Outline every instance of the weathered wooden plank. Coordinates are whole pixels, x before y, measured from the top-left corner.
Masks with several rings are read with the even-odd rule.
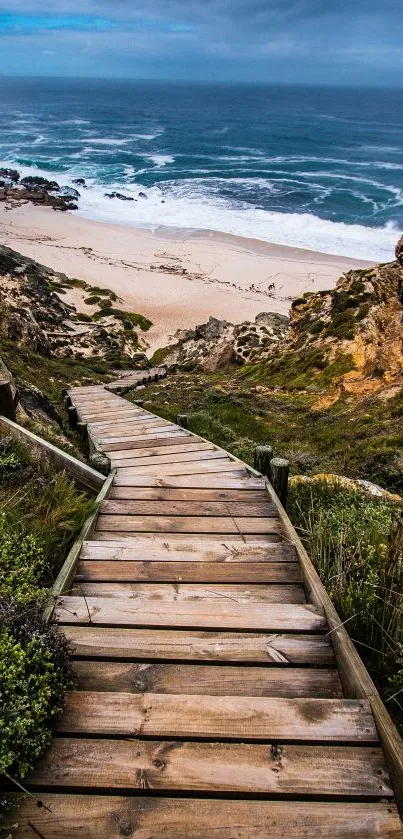
[[[38,808],[35,800],[27,797],[18,811],[19,839],[31,839],[38,835],[53,839],[119,839],[126,835],[138,839],[152,839],[163,832],[164,839],[204,839],[213,835],[215,839],[305,839],[312,837],[319,839],[402,839],[403,833],[395,806],[390,802],[328,802],[214,800],[196,799],[137,797],[41,794],[41,800],[45,806]]]
[[[198,464],[202,462],[219,459],[222,460],[226,457],[221,450],[211,447],[211,450],[186,451],[175,454],[153,456],[151,460],[148,456],[140,458],[136,457],[127,459],[120,459],[113,456],[112,461],[113,466],[129,468],[134,467],[146,472],[149,467],[161,466],[162,467],[167,464],[180,464],[188,462]]]
[[[323,635],[315,635],[214,632],[202,632],[177,630],[108,628],[65,625],[62,629],[72,646],[73,655],[83,657],[152,660],[205,661],[249,663],[262,663],[269,666],[284,665],[313,665],[319,667],[335,667],[334,653],[329,639]]]
[[[259,478],[254,478],[244,475],[240,478],[232,476],[222,478],[219,474],[215,475],[165,476],[138,475],[126,476],[122,475],[122,470],[119,470],[114,483],[114,487],[131,487],[142,488],[146,487],[157,488],[204,488],[218,490],[224,490],[233,489],[241,491],[246,490],[262,490],[265,486],[264,480]]]
[[[283,631],[317,631],[326,629],[326,622],[321,612],[308,604],[282,604],[252,603],[239,604],[228,598],[215,599],[208,602],[199,600],[177,603],[143,598],[135,600],[127,598],[91,597],[62,596],[58,600],[55,614],[60,623],[80,623],[85,625],[148,626],[168,626],[180,628],[230,629]]]
[[[147,433],[134,435],[130,434],[126,434],[123,436],[116,435],[109,438],[103,443],[105,450],[112,451],[123,449],[132,449],[139,448],[150,445],[164,445],[161,441],[166,440],[170,445],[177,441],[181,444],[184,439],[189,439],[190,433],[182,429],[171,428],[164,428],[159,430],[151,429]]]
[[[112,452],[112,457],[117,460],[128,460],[142,458],[175,455],[185,453],[209,451],[217,450],[213,443],[198,442],[194,442],[194,438],[188,436],[184,441],[179,439],[175,443],[170,445],[166,444],[161,446],[158,444],[146,447]]]
[[[8,435],[24,444],[29,450],[31,455],[36,459],[43,459],[44,457],[52,463],[58,470],[63,471],[70,475],[79,487],[85,490],[89,489],[93,492],[98,492],[101,488],[105,480],[105,476],[63,451],[14,422],[4,417],[0,417],[0,427],[4,434]]]
[[[100,431],[108,433],[108,429],[115,430],[115,433],[127,430],[131,432],[143,428],[146,430],[155,426],[169,426],[172,424],[167,421],[155,416],[142,414],[141,416],[137,417],[103,421],[91,423],[91,426],[95,433]]]
[[[337,669],[289,668],[281,667],[273,668],[228,666],[200,664],[153,664],[91,661],[75,661],[74,670],[77,680],[77,689],[87,691],[109,691],[135,693],[200,694],[212,696],[266,696],[328,698],[343,697]]]
[[[106,531],[96,531],[96,539],[99,541],[108,541],[115,542],[118,538],[120,545],[136,545],[154,542],[155,544],[159,544],[163,541],[173,546],[180,543],[194,546],[201,545],[212,540],[221,538],[223,543],[240,544],[258,544],[263,545],[284,544],[280,535],[274,534],[254,534],[250,535],[246,534],[217,534],[219,535],[204,533],[193,534],[183,533],[168,533],[164,535],[160,533],[156,533],[142,532],[138,534],[124,531],[117,533]]]
[[[222,601],[226,600],[239,606],[256,603],[261,604],[297,604],[306,602],[304,590],[301,584],[257,584],[219,583],[218,585],[198,583],[157,583],[81,582],[73,587],[73,595],[78,596],[80,593],[86,597],[99,598],[109,597],[117,599],[123,598],[163,604],[168,603],[180,607],[181,603],[191,605],[195,600],[203,608],[210,610],[215,604],[218,614],[222,608]]]
[[[218,562],[172,561],[171,557],[169,561],[149,561],[145,559],[137,561],[107,561],[101,560],[79,561],[74,579],[78,582],[88,581],[131,582],[141,581],[158,582],[195,582],[222,583],[239,582],[256,583],[260,582],[273,583],[302,583],[302,576],[299,563],[287,562],[232,562],[222,563]]]
[[[218,702],[216,696],[146,693],[141,695],[111,692],[102,692],[102,702],[98,692],[77,691],[67,694],[65,710],[54,726],[61,733],[136,736],[227,738],[233,740],[264,740],[324,742],[340,741],[340,743],[361,742],[376,743],[378,739],[369,703],[365,700],[325,699],[300,698],[296,699],[264,697],[222,696]]]
[[[220,474],[235,471],[237,475],[245,476],[246,472],[238,463],[232,461],[227,457],[219,452],[213,452],[214,457],[201,460],[199,459],[188,461],[176,461],[165,463],[148,463],[135,466],[131,465],[119,466],[119,472],[123,475],[132,475],[143,474],[159,476],[181,474],[190,474],[195,475],[200,473],[213,472]]]
[[[90,423],[94,423],[117,419],[137,418],[143,415],[137,410],[125,409],[121,408],[119,409],[113,408],[107,409],[107,405],[97,410],[95,408],[91,409],[78,409],[81,417]]]
[[[181,538],[173,542],[170,536],[167,540],[162,536],[156,537],[151,540],[141,535],[138,537],[134,536],[133,545],[117,539],[106,542],[93,540],[84,542],[80,555],[81,560],[130,560],[134,561],[143,559],[147,561],[190,561],[201,564],[205,562],[230,563],[230,564],[247,562],[247,564],[267,562],[296,562],[296,553],[294,547],[287,543],[264,543],[231,539],[219,541],[212,537],[201,542],[196,538],[189,537],[189,542]]]
[[[108,447],[109,443],[116,441],[124,441],[129,438],[141,438],[145,435],[155,435],[162,432],[166,434],[180,429],[176,426],[171,426],[161,421],[157,423],[144,423],[128,427],[124,427],[97,428],[93,430],[105,447]]]
[[[188,501],[174,501],[158,500],[152,501],[142,500],[117,500],[113,499],[104,502],[101,509],[101,514],[117,515],[176,516],[215,517],[219,516],[228,517],[272,517],[277,516],[277,510],[274,504],[267,502],[254,503],[246,502],[218,502]]]
[[[221,502],[229,503],[242,502],[246,504],[267,503],[267,494],[260,490],[208,489],[202,487],[174,488],[138,487],[118,486],[114,484],[111,491],[110,498],[114,500],[150,500],[154,501]]]
[[[142,789],[180,791],[209,791],[238,794],[304,795],[356,797],[391,797],[392,793],[387,770],[380,748],[286,745],[280,747],[254,744],[132,740],[128,741],[61,738],[54,739],[50,751],[40,762],[35,773],[27,778],[26,785],[34,789],[39,786],[82,789],[93,787],[114,790],[136,791]]]
[[[156,533],[167,532],[198,533],[259,534],[271,533],[281,534],[282,528],[279,519],[274,517],[208,516],[184,516],[142,515],[112,515],[100,514],[97,524],[97,530],[109,531],[117,533],[121,531],[130,532],[152,532]]]

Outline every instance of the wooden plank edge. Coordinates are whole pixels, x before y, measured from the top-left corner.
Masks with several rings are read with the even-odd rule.
[[[103,485],[105,476],[96,470],[63,451],[47,441],[9,419],[0,416],[0,429],[18,441],[26,445],[34,458],[39,459],[44,456],[57,468],[64,471],[70,475],[81,489],[98,492]]]
[[[342,622],[310,558],[286,512],[269,481],[266,478],[266,489],[270,500],[276,504],[280,518],[283,524],[285,534],[296,549],[301,567],[304,585],[308,601],[323,609],[329,626],[328,636],[332,643],[345,697],[350,698],[369,699],[381,744],[383,748],[395,795],[396,802],[401,818],[403,818],[403,741],[386,708],[379,695],[378,691]],[[258,474],[252,467],[248,467],[252,475]]]
[[[74,577],[83,542],[93,534],[98,516],[101,503],[107,497],[116,474],[116,470],[112,470],[109,475],[104,481],[102,487],[95,500],[95,509],[86,520],[83,525],[80,532],[74,542],[52,587],[51,593],[43,613],[43,618],[45,623],[49,623],[52,617],[56,603],[57,598],[68,589],[72,582]]]

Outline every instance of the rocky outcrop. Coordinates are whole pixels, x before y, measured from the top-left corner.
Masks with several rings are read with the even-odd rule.
[[[45,267],[4,246],[0,246],[0,343],[12,344],[15,351],[24,346],[41,355],[77,358],[91,358],[108,359],[111,364],[133,364],[139,350],[139,335],[132,325],[134,316],[115,308],[117,296],[105,289],[95,289],[83,281],[68,277]],[[79,308],[63,299],[70,294]],[[85,301],[89,299],[98,303],[89,305]],[[94,311],[97,304],[99,309]]]
[[[28,202],[36,205],[47,206],[63,211],[77,209],[77,200],[80,196],[79,191],[72,187],[59,185],[56,181],[51,181],[40,176],[28,176],[21,178],[19,172],[13,169],[4,168],[0,170],[0,201],[4,202],[12,208]]]
[[[176,343],[165,353],[164,360],[169,367],[210,371],[222,369],[235,364],[241,364],[268,356],[273,349],[285,336],[288,330],[288,317],[273,313],[260,313],[253,322],[247,322],[237,325],[211,317],[206,324],[198,325],[195,329],[175,333]]]
[[[281,347],[282,353],[291,350],[301,353],[318,351],[322,356],[322,366],[336,364],[339,358],[351,359],[350,369],[342,374],[327,399],[328,405],[344,392],[361,395],[383,391],[386,395],[389,387],[391,396],[403,383],[403,236],[396,248],[397,261],[367,269],[350,271],[339,279],[334,290],[317,293],[309,293],[294,301],[292,306],[289,336]],[[319,407],[327,407],[324,403]]]

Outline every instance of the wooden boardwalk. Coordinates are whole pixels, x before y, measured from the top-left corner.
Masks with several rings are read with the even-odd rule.
[[[92,437],[117,470],[109,495],[103,502],[92,538],[83,543],[71,592],[57,599],[56,618],[73,645],[78,690],[68,695],[66,709],[58,723],[52,747],[26,784],[46,806],[38,808],[34,799],[26,800],[18,815],[20,838],[71,839],[157,839],[266,839],[403,837],[385,757],[368,699],[350,698],[343,688],[325,613],[321,607],[307,599],[301,564],[286,521],[274,496],[269,497],[264,480],[211,444],[99,387],[76,388],[68,392],[82,422],[87,423]]]

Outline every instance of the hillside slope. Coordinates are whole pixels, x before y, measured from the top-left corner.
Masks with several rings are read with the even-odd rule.
[[[187,372],[194,352],[194,337],[163,352],[165,361],[173,366],[169,381],[146,391],[154,411],[173,417],[176,411],[193,415],[194,430],[213,439],[251,462],[254,443],[269,442],[290,459],[293,471],[299,473],[335,472],[343,475],[371,480],[392,491],[403,492],[403,242],[402,238],[396,248],[396,261],[369,269],[349,272],[341,277],[334,290],[306,294],[293,302],[289,328],[281,339],[253,349],[252,361],[239,366],[240,359],[229,353],[230,362],[214,372],[207,372],[200,363],[193,366],[192,373]],[[212,351],[209,343],[203,344],[202,331],[199,326],[198,355],[202,359]]]

